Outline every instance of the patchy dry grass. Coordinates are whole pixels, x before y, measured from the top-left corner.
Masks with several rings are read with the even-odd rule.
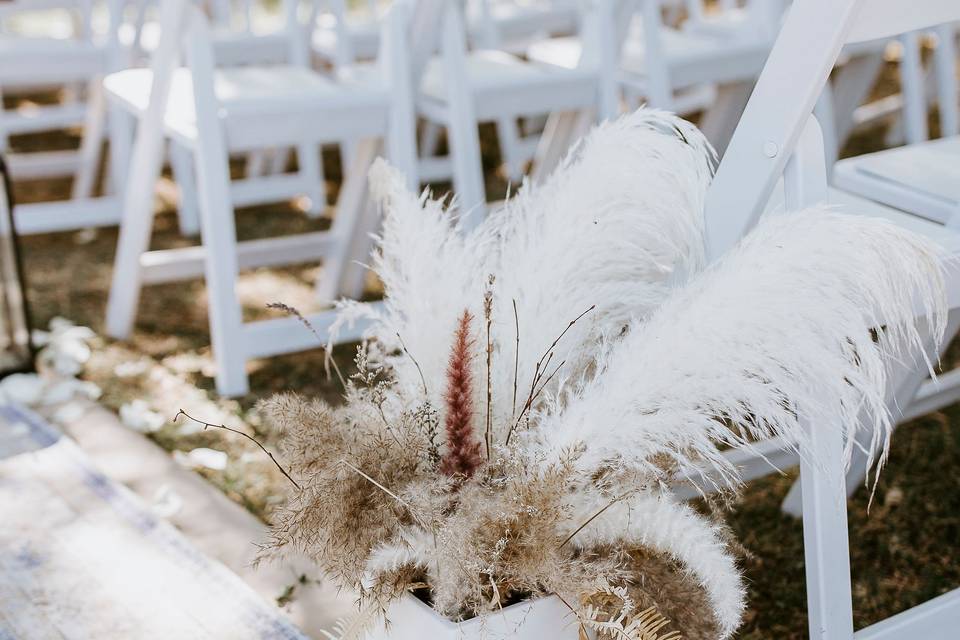
[[[960,407],[954,406],[907,424],[895,433],[891,459],[881,479],[872,511],[867,515],[867,491],[860,490],[849,504],[857,627],[863,626],[960,585],[960,496],[955,483],[960,474]],[[325,376],[321,350],[253,362],[250,367],[251,394],[236,401],[216,398],[212,388],[206,293],[201,281],[146,287],[142,296],[136,329],[128,341],[101,340],[85,374],[104,389],[103,403],[115,409],[134,398],[142,398],[171,419],[181,407],[197,417],[243,429],[271,444],[252,409],[256,400],[285,388],[338,401],[339,384]],[[748,640],[806,638],[804,576],[801,524],[778,509],[796,473],[785,476],[774,476],[752,483],[727,519],[751,556],[743,561],[750,587],[750,609],[739,637]],[[37,327],[43,325],[59,314],[101,332],[117,234],[111,229],[30,236],[22,240],[29,294]],[[218,430],[201,431],[183,422],[169,423],[151,437],[169,451],[186,451],[202,446],[227,451],[230,461],[224,471],[199,471],[229,496],[263,519],[269,519],[272,507],[287,488],[287,482],[254,445],[239,436]],[[311,285],[323,268],[317,264],[280,269],[244,272],[238,286],[247,319],[267,316],[266,302],[281,301],[307,311],[315,307]],[[242,239],[323,229],[329,220],[310,220],[290,204],[244,209],[237,214],[237,231]],[[158,249],[193,243],[177,234],[175,214],[169,203],[160,205],[152,245]],[[64,197],[70,183],[52,180],[17,185],[17,196],[25,201]],[[857,136],[848,146],[846,154],[882,148],[884,129],[880,127]],[[76,135],[14,140],[14,145],[51,148],[76,144]],[[486,166],[497,166],[497,149],[488,129],[483,137]],[[343,345],[334,354],[343,369],[352,369],[353,345]],[[505,182],[492,170],[488,172],[488,190],[492,196],[504,194]],[[327,158],[328,177],[335,189],[338,170],[335,153]],[[377,295],[374,282],[369,295]]]

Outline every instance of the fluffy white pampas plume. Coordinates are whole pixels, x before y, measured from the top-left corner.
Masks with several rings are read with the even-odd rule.
[[[873,451],[888,446],[891,423],[884,401],[888,363],[894,358],[916,357],[921,346],[915,320],[918,313],[928,322],[936,341],[943,336],[946,304],[944,282],[936,245],[885,221],[815,209],[768,218],[718,264],[675,292],[646,323],[637,323],[604,364],[602,373],[571,397],[562,411],[545,418],[537,434],[558,451],[580,440],[589,447],[581,462],[588,465],[620,464],[654,471],[654,457],[669,455],[683,473],[695,473],[708,467],[727,483],[737,482],[737,471],[721,456],[717,443],[749,447],[751,439],[779,435],[802,443],[804,419],[819,428],[843,429],[849,456],[858,428],[873,428]]]
[[[477,232],[487,250],[483,271],[496,276],[493,291],[493,333],[501,340],[493,361],[495,422],[507,423],[516,408],[510,406],[515,361],[519,364],[518,381],[523,390],[517,403],[524,401],[537,361],[573,319],[595,304],[595,308],[572,327],[557,346],[551,369],[564,362],[555,379],[579,376],[594,360],[605,336],[617,335],[630,321],[645,318],[667,295],[671,282],[682,281],[704,261],[702,221],[703,201],[712,173],[713,152],[703,135],[692,125],[668,113],[654,110],[641,110],[612,122],[601,125],[585,138],[542,185],[526,187],[501,210],[488,217]],[[519,358],[513,340],[518,320],[520,331]]]
[[[670,285],[703,264],[702,218],[703,198],[711,176],[713,153],[703,135],[692,125],[663,111],[643,110],[594,128],[542,185],[525,184],[519,193],[468,235],[458,229],[439,203],[407,193],[401,177],[381,163],[372,170],[371,182],[387,213],[375,269],[388,290],[387,311],[377,338],[396,347],[396,331],[421,366],[426,380],[441,380],[451,346],[442,337],[452,336],[457,319],[465,308],[473,313],[479,339],[484,339],[484,291],[492,274],[492,307],[494,424],[505,425],[520,408],[513,401],[514,367],[517,363],[518,405],[524,401],[537,361],[568,323],[593,305],[595,309],[575,325],[558,345],[551,368],[565,361],[555,379],[579,374],[592,362],[604,336],[618,333],[630,320],[647,316],[667,294]],[[394,363],[403,387],[411,391],[421,385],[419,371],[402,359]],[[517,322],[520,335],[519,355],[515,345]],[[441,389],[430,389],[436,402]]]
[[[745,605],[746,592],[738,571],[719,526],[712,524],[686,504],[678,503],[669,493],[639,492],[614,501],[608,496],[593,491],[575,494],[573,523],[589,522],[588,526],[576,532],[571,541],[575,546],[586,549],[622,543],[663,553],[678,561],[706,592],[723,639],[729,637],[739,625]]]

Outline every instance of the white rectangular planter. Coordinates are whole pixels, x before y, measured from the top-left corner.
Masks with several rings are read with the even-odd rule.
[[[388,612],[389,628],[376,630],[368,635],[368,640],[578,640],[579,627],[575,616],[555,595],[519,603],[481,617],[458,623],[446,619],[416,597],[408,594],[392,606]]]

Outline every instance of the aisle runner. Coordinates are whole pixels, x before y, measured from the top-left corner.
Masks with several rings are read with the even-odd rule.
[[[153,516],[135,496],[94,469],[77,446],[33,414],[13,407],[0,405],[0,640],[93,639],[278,639],[305,640],[305,636],[228,569],[200,553],[169,524]]]

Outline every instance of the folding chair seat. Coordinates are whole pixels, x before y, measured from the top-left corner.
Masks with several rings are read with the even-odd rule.
[[[949,223],[960,211],[960,137],[956,136],[882,151],[839,161],[834,168],[834,184],[850,191],[903,208],[938,222]]]
[[[127,70],[109,76],[105,82],[109,99],[138,122],[124,198],[124,214],[107,311],[107,332],[121,339],[131,332],[141,286],[204,276],[210,293],[210,324],[219,393],[240,396],[249,388],[244,364],[250,359],[318,347],[315,337],[289,318],[244,323],[234,285],[240,269],[323,260],[323,274],[316,287],[319,300],[328,301],[343,295],[357,295],[362,282],[347,270],[352,259],[365,259],[369,252],[366,171],[383,143],[390,158],[416,184],[414,121],[406,49],[406,4],[399,1],[384,25],[384,47],[377,73],[358,74],[357,79],[338,81],[293,64],[214,69],[212,39],[205,16],[185,0],[166,0],[163,7],[164,35],[148,69]],[[237,243],[233,207],[270,189],[285,191],[298,176],[269,176],[249,186],[229,179],[229,152],[339,141],[345,136],[360,141],[346,175],[330,230]],[[202,246],[148,252],[153,213],[152,188],[159,174],[165,136],[188,150],[195,160]],[[336,320],[334,311],[311,314],[311,322],[323,332]],[[186,68],[175,67],[181,43],[186,44]],[[344,340],[356,339],[363,327],[343,333]]]
[[[907,6],[897,0],[797,0],[789,13],[708,194],[706,204],[706,225],[709,259],[717,259],[762,216],[781,178],[787,207],[800,209],[825,202],[847,205],[842,209],[849,215],[877,215],[936,240],[944,247],[949,315],[945,326],[948,340],[960,330],[960,273],[955,264],[960,255],[960,235],[953,229],[859,196],[828,188],[823,137],[813,111],[845,43],[873,40],[960,19],[960,6],[952,0],[916,0]],[[807,441],[802,444],[801,479],[792,492],[802,503],[810,638],[821,640],[887,640],[918,637],[941,640],[955,637],[960,616],[960,588],[854,633],[845,492],[851,477],[845,475],[843,435],[837,424],[808,424]],[[888,374],[886,404],[892,416],[910,417],[950,399],[937,395],[936,383],[923,383],[928,373],[921,363],[897,362]],[[757,458],[736,450],[728,454],[742,465],[759,464]],[[936,360],[938,347],[931,338],[926,345],[930,359]],[[866,465],[860,467],[858,483],[863,481]],[[860,442],[868,450],[872,443]]]
[[[928,140],[927,115],[927,92],[920,60],[920,39],[916,32],[904,38],[903,74],[904,119],[908,142],[905,146],[841,160],[833,168],[833,183],[838,187],[942,223],[960,222],[960,100],[957,73],[956,31],[954,25],[942,25],[937,29],[938,39],[934,60],[942,139]]]
[[[471,42],[477,47],[496,48],[517,55],[523,55],[532,43],[542,38],[576,33],[580,20],[580,12],[576,0],[476,0],[468,5],[467,17]]]
[[[465,61],[464,78],[475,101],[475,116],[481,120],[494,119],[505,110],[521,115],[536,115],[555,110],[566,110],[588,106],[595,102],[597,82],[595,71],[581,68],[575,63],[569,68],[543,63],[530,64],[508,53],[497,50],[477,50],[469,53]],[[443,111],[448,100],[449,87],[444,78],[443,59],[434,58],[426,65],[420,87],[420,107],[429,118],[440,120],[445,118]]]
[[[292,143],[312,138],[310,108],[318,106],[352,110],[356,117],[351,117],[345,126],[362,137],[381,131],[389,109],[388,88],[370,74],[361,76],[363,81],[339,82],[304,68],[278,65],[237,67],[217,70],[214,75],[214,94],[218,100],[230,147],[244,150],[261,137],[288,137]],[[198,142],[192,78],[189,68],[179,68],[173,73],[164,125],[169,134],[191,148]],[[153,77],[150,69],[129,69],[109,75],[104,83],[111,100],[121,104],[139,118],[145,114],[149,105],[149,95]],[[254,122],[261,118],[278,119],[270,133],[258,133]],[[285,136],[277,131],[278,126],[296,132]],[[319,134],[316,138],[321,139],[329,134]]]
[[[92,198],[100,157],[106,117],[99,83],[102,75],[113,69],[117,58],[116,31],[119,18],[119,0],[110,0],[106,7],[106,33],[95,32],[92,25],[92,3],[78,0],[18,0],[0,5],[0,95],[37,91],[61,90],[65,98],[58,103],[6,110],[0,106],[0,151],[8,152],[10,135],[27,134],[83,126],[83,135],[79,150],[10,153],[7,158],[14,179],[33,179],[73,175],[71,199],[18,205],[14,211],[19,233],[35,233],[114,223],[119,219],[119,202],[111,196]]]

